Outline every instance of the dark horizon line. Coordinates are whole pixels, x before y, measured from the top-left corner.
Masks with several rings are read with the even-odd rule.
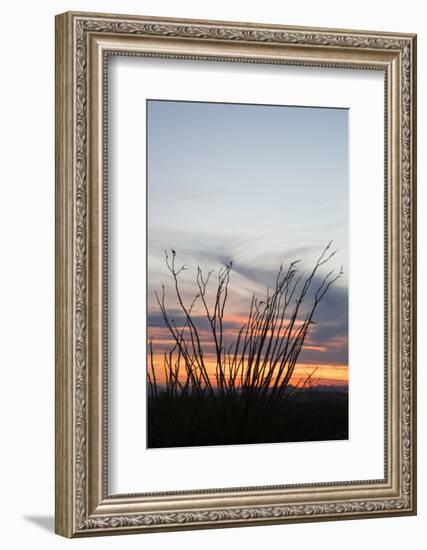
[[[333,392],[348,393],[349,389],[349,384],[347,380],[347,383],[327,384],[314,384],[308,387],[299,387],[295,385],[289,384],[290,391],[294,390],[298,390],[302,393],[309,392],[320,392],[331,393]],[[157,381],[156,385],[164,390],[166,387],[166,382],[161,381]],[[213,391],[219,391],[217,386],[213,386]],[[243,391],[240,387],[235,390],[238,391]],[[268,392],[272,389],[268,388]]]

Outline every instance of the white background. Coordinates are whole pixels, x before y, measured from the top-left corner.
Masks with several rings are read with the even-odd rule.
[[[384,213],[384,73],[376,71],[361,71],[228,63],[203,63],[192,61],[116,57],[110,61],[109,166],[110,211],[109,226],[109,313],[110,321],[109,344],[109,494],[208,488],[274,485],[297,483],[381,479],[384,475],[383,415],[384,405],[383,273]],[[164,449],[146,449],[145,348],[143,344],[146,289],[144,285],[146,268],[144,244],[140,239],[146,232],[145,141],[145,98],[297,105],[349,108],[349,209],[350,259],[349,317],[350,413],[349,440],[343,441]],[[370,283],[366,285],[365,265],[370,268]],[[238,464],[239,468],[230,468],[229,464]]]
[[[213,2],[150,0],[142,2],[98,0],[35,3],[16,0],[2,6],[2,53],[1,118],[1,199],[0,204],[1,266],[1,295],[0,306],[2,369],[0,408],[2,447],[0,475],[2,532],[1,541],[4,548],[31,548],[54,549],[74,546],[80,548],[140,548],[145,545],[151,549],[231,547],[237,545],[250,549],[262,547],[290,547],[328,549],[352,549],[381,547],[387,549],[422,548],[427,526],[425,460],[426,429],[425,425],[426,401],[419,398],[419,516],[415,517],[190,532],[67,541],[53,535],[54,455],[53,397],[54,333],[53,297],[54,265],[53,259],[54,175],[54,63],[53,15],[69,8],[108,12],[253,21],[258,22],[419,32],[419,96],[425,95],[426,69],[424,39],[426,24],[421,1],[409,0],[403,4],[384,0],[349,2],[307,0],[303,3],[251,2],[217,0]],[[425,279],[425,225],[422,214],[427,206],[423,184],[425,170],[421,153],[425,150],[426,110],[421,100],[419,107],[419,281]],[[419,285],[419,392],[422,396],[426,390],[425,361],[425,312],[427,308],[424,285]]]

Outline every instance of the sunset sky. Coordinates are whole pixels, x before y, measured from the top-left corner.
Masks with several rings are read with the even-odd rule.
[[[226,338],[231,340],[246,320],[252,295],[263,296],[268,286],[273,285],[280,265],[300,259],[299,269],[304,273],[310,269],[330,240],[337,252],[320,274],[343,266],[344,274],[330,289],[316,312],[314,325],[306,340],[295,375],[304,377],[317,367],[316,383],[347,385],[348,374],[348,110],[341,109],[163,101],[149,100],[147,104],[148,138],[148,335],[153,340],[155,353],[159,354],[172,343],[160,313],[154,293],[165,284],[167,305],[178,326],[184,320],[172,291],[172,279],[166,268],[164,250],[175,249],[177,264],[187,266],[181,277],[184,300],[189,304],[196,293],[195,284],[197,265],[206,272],[233,261],[224,327]],[[201,310],[195,309],[205,349],[213,351],[213,344]]]

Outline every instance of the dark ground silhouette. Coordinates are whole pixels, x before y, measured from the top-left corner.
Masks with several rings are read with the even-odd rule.
[[[289,402],[284,402],[274,410],[268,410],[268,418],[258,422],[256,417],[244,426],[239,425],[238,417],[233,418],[233,413],[227,396],[219,401],[225,423],[209,422],[206,415],[210,414],[215,419],[214,403],[206,401],[203,405],[203,415],[197,396],[180,398],[172,400],[161,392],[156,400],[148,399],[148,430],[147,447],[152,448],[217,445],[332,440],[348,440],[348,392],[343,390],[310,389],[301,391],[296,399]],[[263,412],[263,403],[258,403],[259,411]]]

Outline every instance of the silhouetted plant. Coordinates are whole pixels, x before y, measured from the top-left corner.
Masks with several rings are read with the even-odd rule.
[[[175,294],[184,319],[183,326],[177,326],[168,311],[164,285],[161,293],[155,293],[164,322],[175,344],[163,353],[164,385],[158,382],[152,341],[149,342],[149,366],[147,370],[149,393],[149,427],[151,415],[162,414],[162,422],[174,421],[183,433],[192,431],[192,419],[197,415],[198,425],[203,425],[209,434],[208,440],[236,442],[249,441],[254,434],[259,434],[266,430],[276,416],[285,414],[286,408],[312,379],[316,368],[305,378],[291,384],[296,365],[319,304],[331,286],[343,273],[342,268],[338,271],[331,270],[320,278],[317,272],[336,254],[328,243],[309,274],[298,273],[297,265],[300,260],[290,263],[286,270],[280,266],[272,291],[268,289],[262,301],[253,294],[247,319],[232,342],[226,341],[224,331],[224,320],[232,266],[231,261],[219,270],[211,306],[208,299],[208,287],[214,276],[214,270],[205,274],[198,266],[196,279],[197,291],[189,304],[185,304],[180,284],[180,275],[187,268],[176,265],[176,253],[173,249],[170,256],[165,250],[166,266],[171,275]],[[208,372],[207,355],[194,310],[196,304],[202,308],[214,346],[215,370],[211,377]],[[153,435],[153,425],[148,431]],[[195,440],[201,435],[193,434]]]

